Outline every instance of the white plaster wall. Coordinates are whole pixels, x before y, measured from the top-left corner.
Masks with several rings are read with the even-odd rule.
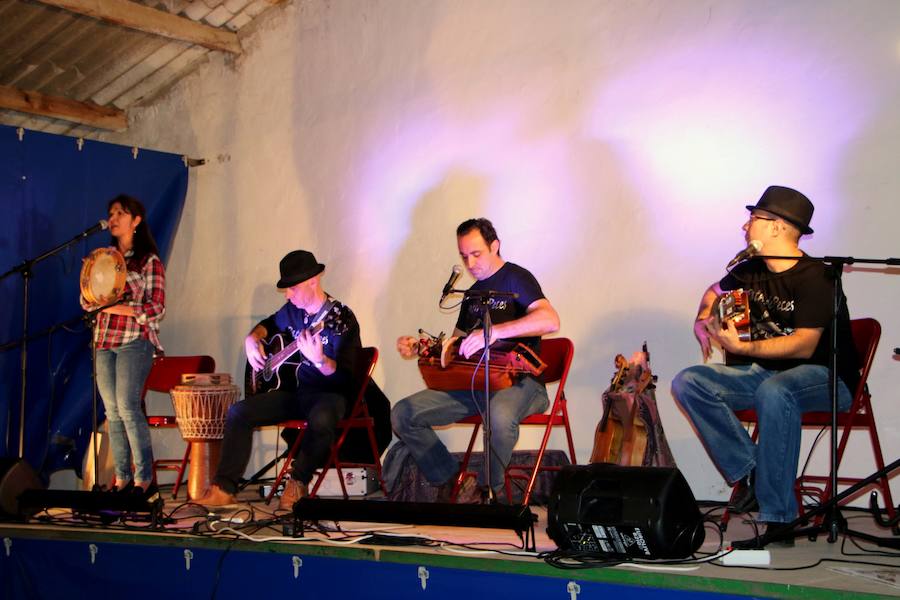
[[[297,0],[270,12],[243,41],[246,53],[235,61],[218,55],[150,107],[135,112],[128,132],[107,140],[188,154],[209,161],[195,170],[168,270],[168,312],[162,338],[170,354],[208,353],[237,377],[243,372],[242,338],[254,322],[279,307],[277,262],[289,249],[308,247],[327,265],[326,288],[354,308],[362,325],[363,342],[383,350],[375,377],[394,401],[422,387],[417,368],[392,352],[396,336],[419,329],[450,330],[456,316],[437,311],[437,296],[456,257],[454,227],[463,219],[481,214],[494,220],[505,257],[532,269],[562,317],[562,334],[575,340],[576,356],[568,388],[579,458],[587,460],[615,353],[631,354],[647,339],[659,381],[658,402],[670,444],[698,498],[723,498],[724,484],[668,392],[672,375],[701,358],[690,329],[699,296],[741,245],[746,209],[769,183],[792,184],[816,202],[815,235],[805,241],[809,253],[875,257],[898,256],[900,121],[900,2],[878,1],[543,1]],[[890,353],[900,342],[898,272],[858,270],[845,276],[853,314],[880,318],[885,332],[871,385],[887,460],[900,454],[899,364]],[[874,471],[863,445],[852,448],[846,473]],[[251,467],[270,457],[274,434],[263,434]],[[452,445],[461,447],[464,433],[443,432]]]

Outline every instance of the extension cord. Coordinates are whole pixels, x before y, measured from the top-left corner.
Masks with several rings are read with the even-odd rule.
[[[770,564],[771,557],[769,550],[760,549],[758,550],[733,550],[719,559],[721,563],[726,566],[765,566]]]
[[[244,524],[244,519],[240,517],[235,516],[229,517],[223,517],[214,513],[209,513],[207,516],[207,521],[210,523],[221,523],[240,524]]]

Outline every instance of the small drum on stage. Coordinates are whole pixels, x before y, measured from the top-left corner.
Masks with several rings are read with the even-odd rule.
[[[175,386],[170,392],[175,410],[178,426],[184,440],[191,444],[190,455],[190,471],[188,479],[188,493],[193,499],[202,496],[209,486],[211,477],[218,465],[221,447],[228,410],[239,398],[239,388],[232,384],[230,374],[183,374],[182,385]]]
[[[228,409],[238,400],[239,388],[231,383],[230,374],[184,374],[182,378],[182,385],[175,386],[170,392],[174,404],[177,422],[183,438],[187,441],[221,440],[224,436],[224,427]],[[220,382],[215,384],[198,383],[213,380]]]
[[[87,302],[97,305],[104,305],[114,303],[124,295],[127,273],[127,269],[124,257],[117,249],[111,247],[97,248],[84,259],[81,273],[80,284],[81,293]]]

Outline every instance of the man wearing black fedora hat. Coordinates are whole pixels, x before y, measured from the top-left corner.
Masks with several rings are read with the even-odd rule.
[[[730,485],[736,485],[729,508],[735,512],[757,512],[759,523],[778,524],[792,521],[798,514],[794,488],[799,456],[802,412],[830,408],[829,374],[832,304],[835,281],[822,261],[807,260],[799,245],[800,236],[813,233],[810,223],[815,208],[806,196],[790,187],[770,186],[755,205],[746,206],[751,215],[743,226],[749,255],[761,254],[741,263],[704,293],[693,329],[705,361],[710,357],[713,343],[725,353],[726,364],[702,364],[682,370],[673,380],[672,393],[693,424],[712,459]],[[847,411],[858,376],[846,300],[842,294],[838,316],[839,360],[839,408]],[[739,332],[733,319],[718,320],[714,308],[721,292],[745,290],[750,310],[750,332]],[[759,438],[755,444],[734,414],[734,410],[754,409],[758,417]]]
[[[296,501],[305,496],[314,471],[325,459],[333,441],[338,420],[344,418],[352,388],[353,361],[361,345],[358,321],[350,309],[327,294],[322,288],[321,279],[324,268],[309,251],[297,250],[286,255],[280,262],[280,278],[276,285],[285,296],[286,302],[278,311],[255,326],[244,340],[249,366],[257,373],[266,366],[266,344],[279,336],[283,346],[296,341],[299,350],[284,362],[267,385],[260,377],[254,380],[273,388],[251,396],[233,405],[228,413],[220,463],[212,486],[204,496],[194,501],[209,506],[234,504],[239,481],[247,466],[251,452],[253,430],[258,427],[295,419],[306,419],[308,426],[280,502],[280,508],[290,509]],[[270,346],[272,350],[280,350],[280,346]]]

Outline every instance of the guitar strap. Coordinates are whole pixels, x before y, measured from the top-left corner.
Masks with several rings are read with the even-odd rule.
[[[336,300],[329,295],[326,295],[326,300],[315,315],[307,328],[308,329],[312,328],[325,318],[328,313],[336,304]]]

